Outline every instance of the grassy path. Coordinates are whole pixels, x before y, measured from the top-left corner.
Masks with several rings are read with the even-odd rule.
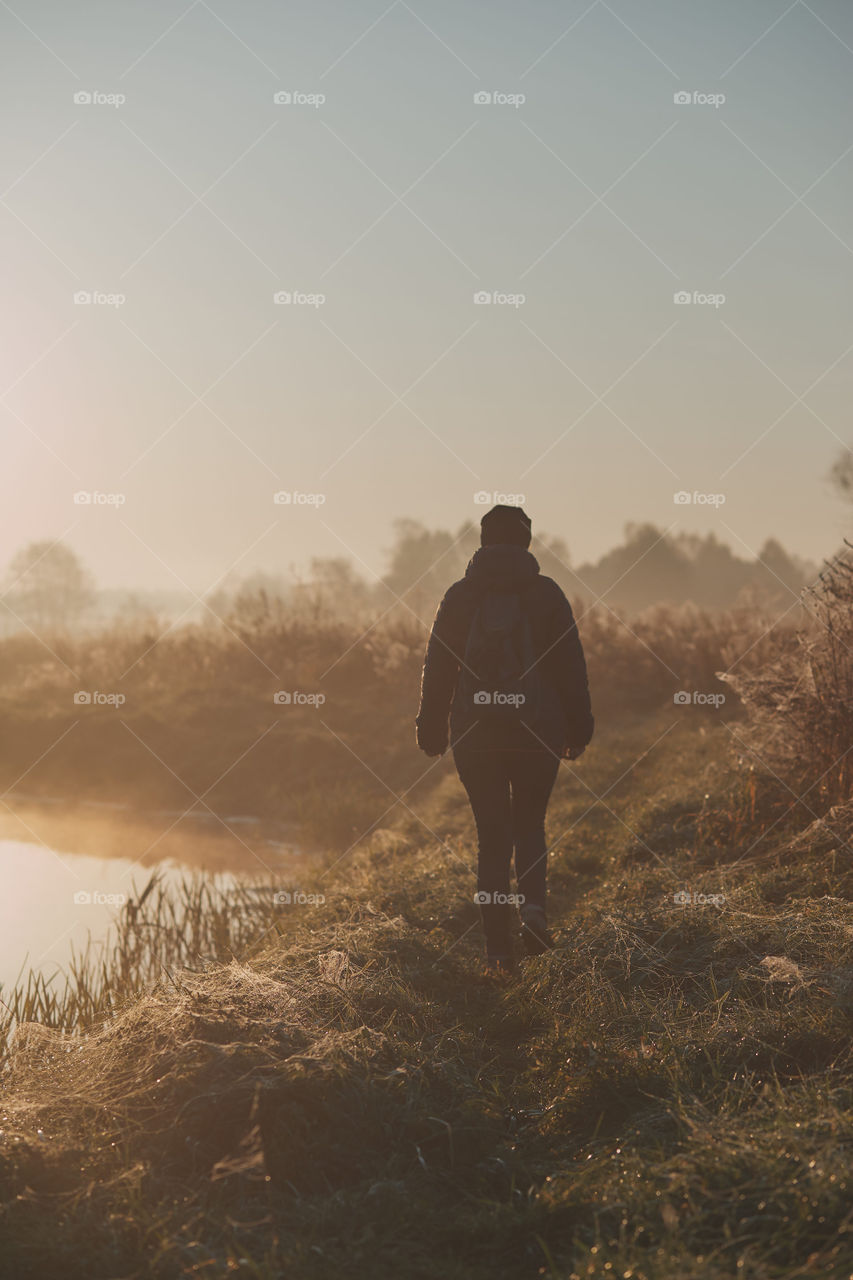
[[[471,871],[474,854],[465,799],[450,775],[396,831],[380,833],[325,879],[326,904],[292,911],[265,940],[229,964],[208,964],[134,1000],[97,1034],[69,1049],[41,1027],[21,1033],[6,1072],[5,1140],[0,1146],[0,1273],[5,1276],[83,1278],[210,1276],[461,1280],[605,1276],[657,1280],[848,1276],[853,1268],[849,1174],[853,1121],[850,1055],[853,924],[849,882],[838,872],[844,833],[793,859],[788,846],[749,848],[739,835],[714,846],[707,832],[738,832],[726,818],[724,732],[663,723],[625,728],[586,757],[576,779],[560,779],[551,813],[553,911],[560,947],[501,988],[481,974]],[[725,906],[676,905],[672,894],[682,886],[694,893],[725,892]]]

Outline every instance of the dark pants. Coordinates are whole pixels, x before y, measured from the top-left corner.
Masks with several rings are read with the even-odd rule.
[[[479,849],[478,870],[478,895],[488,895],[488,900],[480,896],[482,919],[488,954],[507,955],[511,950],[511,930],[514,913],[512,905],[499,900],[510,892],[510,870],[514,848],[518,894],[523,902],[545,907],[547,868],[545,830],[545,814],[559,766],[558,757],[545,751],[465,751],[459,749],[453,752],[458,774],[468,794],[477,827]]]

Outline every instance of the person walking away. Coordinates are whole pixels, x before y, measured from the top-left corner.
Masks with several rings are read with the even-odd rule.
[[[508,972],[513,966],[510,872],[514,851],[523,947],[528,955],[538,955],[553,945],[546,923],[547,864],[545,814],[561,758],[578,759],[594,732],[585,659],[571,607],[558,583],[540,573],[539,564],[529,550],[532,533],[531,521],[521,507],[496,505],[481,518],[481,546],[469,562],[464,577],[448,588],[435,616],[425,654],[416,727],[417,746],[429,757],[441,756],[451,746],[457,771],[470,800],[478,835],[477,893],[486,945],[486,964],[489,971]]]

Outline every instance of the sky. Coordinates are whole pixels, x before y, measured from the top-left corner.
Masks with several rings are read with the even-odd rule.
[[[6,135],[0,153],[4,309],[1,340],[0,562],[34,539],[63,539],[105,587],[210,589],[236,575],[303,568],[312,556],[349,556],[368,578],[382,574],[397,517],[456,530],[496,495],[518,495],[539,531],[563,537],[577,565],[619,542],[626,521],[716,535],[749,557],[771,536],[815,561],[835,550],[852,519],[825,479],[834,460],[853,439],[849,407],[853,399],[853,9],[843,0],[572,0],[568,3],[428,0],[150,0],[146,2],[14,0],[0,9]]]

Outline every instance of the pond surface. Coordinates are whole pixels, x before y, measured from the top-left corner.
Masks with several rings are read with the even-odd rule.
[[[9,990],[30,968],[48,975],[66,967],[74,954],[85,950],[88,941],[104,941],[123,902],[141,893],[155,868],[166,886],[194,874],[204,874],[224,888],[242,881],[274,883],[292,879],[293,871],[305,867],[305,856],[293,844],[267,838],[251,818],[234,818],[215,832],[201,824],[170,820],[168,815],[134,819],[107,813],[62,813],[44,806],[26,813],[20,810],[0,830],[0,990]]]

